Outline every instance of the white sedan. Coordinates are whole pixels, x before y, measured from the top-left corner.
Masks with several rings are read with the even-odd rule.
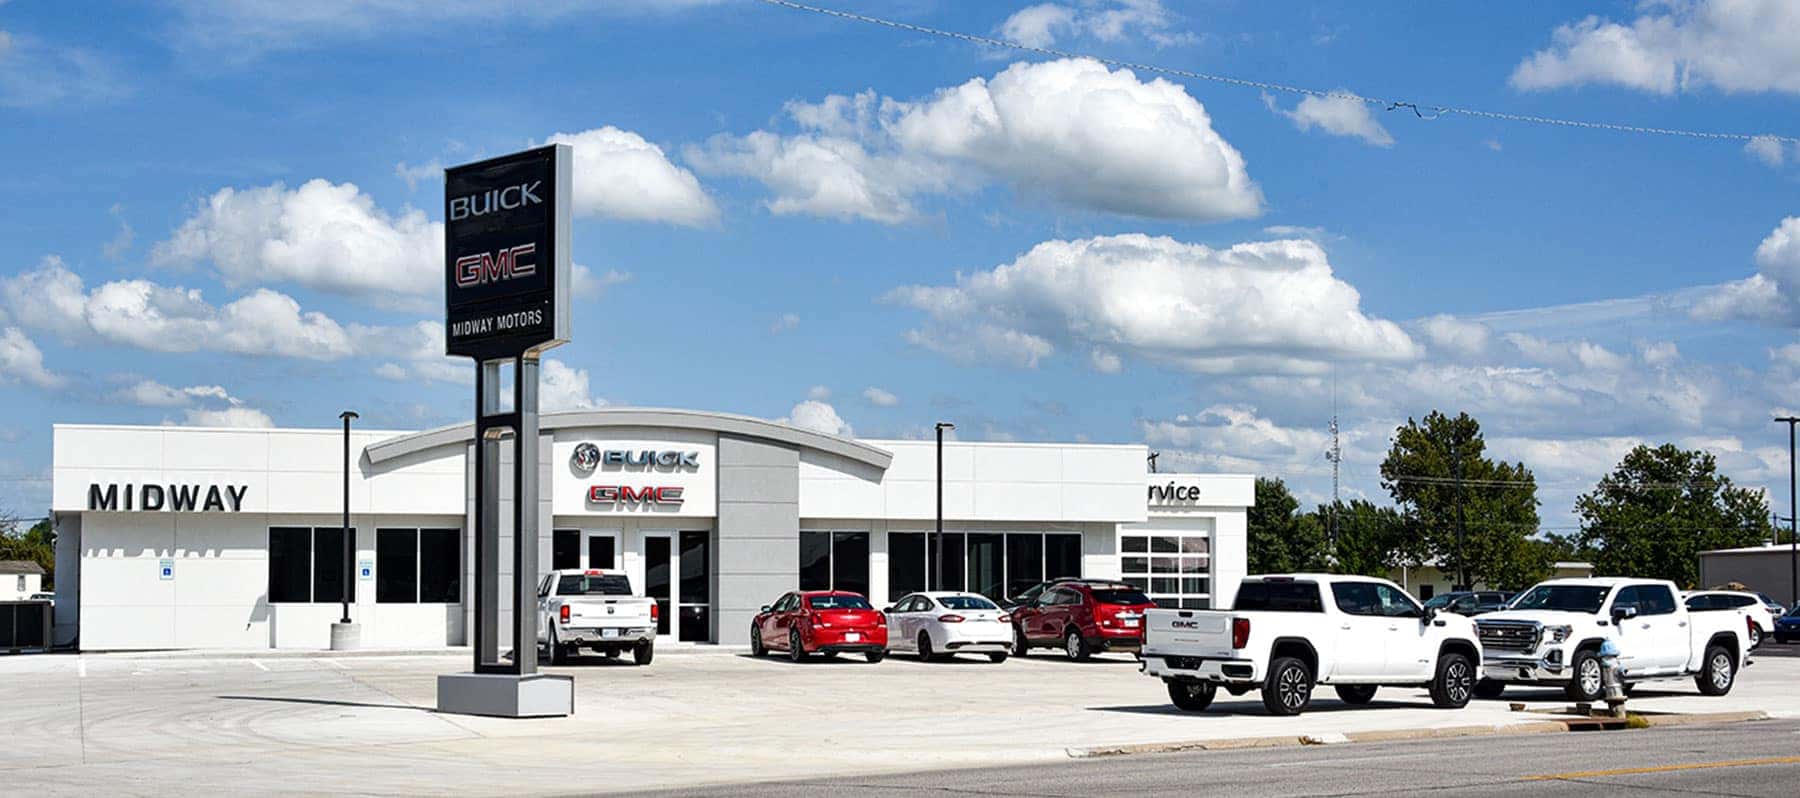
[[[963,652],[984,653],[995,663],[1004,662],[1010,652],[1013,638],[1010,616],[991,600],[979,594],[954,592],[920,592],[906,595],[885,610],[889,619],[889,650],[916,652],[922,661],[930,661]]]

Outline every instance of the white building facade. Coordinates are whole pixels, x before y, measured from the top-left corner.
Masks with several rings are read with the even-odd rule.
[[[1248,475],[1146,474],[1144,446],[945,442],[942,463],[944,536],[936,536],[938,455],[934,441],[852,440],[742,416],[681,410],[606,409],[542,415],[539,472],[539,568],[623,568],[641,591],[659,600],[666,639],[742,645],[756,611],[787,590],[832,588],[865,593],[877,606],[927,586],[1009,596],[1048,577],[1124,578],[1167,606],[1222,606],[1245,570],[1246,513],[1254,492]],[[428,648],[466,644],[473,611],[473,433],[470,424],[417,433],[353,431],[350,438],[351,575],[346,580],[343,530],[344,442],[341,430],[249,429],[59,425],[54,429],[53,512],[57,529],[56,642],[94,650],[165,648],[325,648],[349,583],[351,613],[368,648]],[[511,529],[502,526],[500,552],[511,551]],[[510,629],[510,608],[503,599],[501,629]],[[510,557],[502,557],[502,580],[510,580]],[[514,497],[503,487],[501,518]]]

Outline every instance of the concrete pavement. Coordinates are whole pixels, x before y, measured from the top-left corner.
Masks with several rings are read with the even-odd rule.
[[[1475,726],[1505,730],[1542,719],[1507,709],[1509,700],[1550,708],[1565,703],[1555,690],[1510,690],[1503,699],[1452,712],[1432,708],[1423,690],[1384,690],[1370,707],[1350,708],[1322,689],[1310,714],[1297,718],[1269,718],[1254,695],[1222,698],[1208,714],[1185,714],[1168,705],[1161,683],[1138,674],[1133,659],[1113,656],[1080,665],[1045,656],[994,664],[981,660],[926,664],[900,656],[874,666],[857,659],[796,665],[717,649],[669,649],[646,669],[595,659],[556,671],[576,674],[577,717],[522,721],[441,715],[432,711],[435,674],[466,669],[464,655],[319,657],[90,655],[0,658],[0,721],[13,737],[0,751],[0,782],[39,794],[268,793],[552,793],[642,789],[1068,760],[1071,749],[1255,737],[1345,734]],[[1642,689],[1632,707],[1649,712],[1761,711],[1800,718],[1800,659],[1770,657],[1747,670],[1733,695],[1716,700],[1700,696],[1687,681]]]

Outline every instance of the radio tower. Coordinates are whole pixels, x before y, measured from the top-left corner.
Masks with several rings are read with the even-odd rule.
[[[1340,468],[1342,456],[1339,438],[1339,426],[1335,396],[1335,369],[1332,379],[1332,413],[1329,428],[1331,438],[1330,447],[1325,456],[1332,466],[1332,503],[1328,521],[1328,538],[1331,544],[1335,545],[1337,529],[1337,512],[1339,505]]]

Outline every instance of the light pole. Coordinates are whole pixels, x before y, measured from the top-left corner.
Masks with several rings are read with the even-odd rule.
[[[955,424],[947,422],[939,422],[935,425],[936,433],[936,550],[933,565],[933,572],[931,581],[933,590],[942,589],[942,568],[945,544],[943,526],[943,444],[945,430],[955,430]]]
[[[344,579],[341,595],[342,603],[342,615],[340,623],[350,625],[349,601],[355,582],[354,558],[355,552],[355,535],[350,525],[350,480],[351,452],[350,433],[352,420],[360,417],[353,411],[347,410],[340,414],[343,425],[343,494],[342,517],[342,541],[344,552]]]
[[[1787,423],[1789,430],[1790,456],[1790,511],[1788,520],[1790,524],[1790,602],[1800,602],[1800,541],[1796,540],[1796,514],[1795,435],[1795,425],[1800,422],[1800,417],[1788,416],[1773,419],[1778,423]]]

